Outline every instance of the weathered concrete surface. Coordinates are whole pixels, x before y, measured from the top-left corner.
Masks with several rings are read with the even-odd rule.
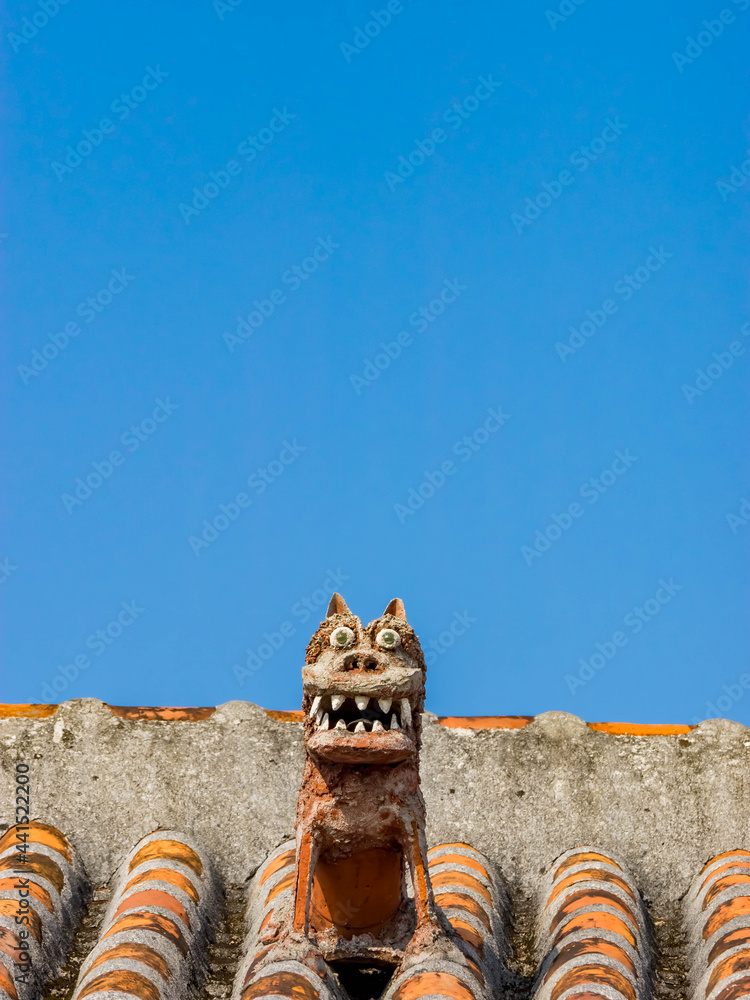
[[[465,731],[426,725],[423,756],[423,786],[428,809],[428,837],[431,842],[460,835],[495,861],[513,891],[537,897],[541,872],[560,852],[587,843],[622,859],[647,899],[657,904],[675,901],[686,891],[694,874],[714,853],[750,844],[750,729],[727,720],[709,720],[683,736],[616,736],[592,731],[576,716],[550,711],[519,731]]]
[[[523,729],[475,731],[443,728],[427,713],[423,726],[422,781],[427,804],[429,842],[466,840],[496,863],[514,896],[537,897],[543,869],[561,852],[581,844],[596,845],[626,864],[643,894],[657,907],[676,903],[707,859],[724,850],[750,847],[750,730],[736,723],[712,719],[683,736],[616,736],[592,731],[577,717],[553,712],[540,716]],[[293,834],[295,808],[303,761],[301,725],[273,720],[252,703],[230,702],[205,721],[137,721],[120,718],[95,699],[64,702],[49,719],[9,718],[0,720],[0,820],[4,829],[13,822],[13,772],[17,760],[30,764],[32,816],[59,827],[74,843],[94,885],[105,883],[138,840],[158,827],[180,830],[201,838],[227,884],[246,880],[274,847]]]

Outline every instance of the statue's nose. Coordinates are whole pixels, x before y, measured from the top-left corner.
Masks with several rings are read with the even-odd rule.
[[[387,665],[381,664],[375,656],[371,653],[354,651],[347,655],[338,667],[339,672],[359,671],[365,673],[382,672],[387,669]]]

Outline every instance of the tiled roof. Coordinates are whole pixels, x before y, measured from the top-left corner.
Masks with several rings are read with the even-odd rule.
[[[695,727],[587,724],[562,712],[537,717],[423,718],[422,782],[428,810],[429,871],[438,904],[464,950],[467,972],[433,956],[401,971],[387,987],[387,1000],[437,996],[458,1000],[506,996],[515,1000],[737,1000],[750,993],[750,729],[714,719]],[[289,903],[294,867],[294,808],[303,759],[300,715],[235,702],[212,709],[120,708],[85,699],[56,706],[0,706],[0,749],[3,764],[0,857],[0,997],[120,1000],[171,1000],[194,996],[250,1000],[281,995],[306,1000],[340,1000],[342,987],[295,961],[263,965],[269,930]],[[13,820],[13,775],[16,762],[28,764],[31,816],[22,853]]]

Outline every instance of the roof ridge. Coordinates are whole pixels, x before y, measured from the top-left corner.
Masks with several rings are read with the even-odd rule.
[[[206,721],[217,711],[215,706],[178,707],[168,706],[117,706],[102,702],[115,716],[132,720],[161,721]],[[533,722],[537,716],[523,715],[489,716],[436,716],[437,723],[447,728],[475,730],[518,730]],[[589,722],[585,724],[592,730],[613,735],[666,736],[683,735],[696,727],[688,724],[645,724],[621,722]],[[29,703],[25,704],[0,704],[0,718],[21,717],[46,718],[56,714],[58,704]],[[284,710],[262,709],[272,720],[288,722],[301,722],[304,714],[299,710]]]

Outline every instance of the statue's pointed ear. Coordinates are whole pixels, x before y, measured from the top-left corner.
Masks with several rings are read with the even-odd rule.
[[[399,598],[394,598],[390,602],[385,610],[384,615],[390,615],[407,621],[403,601]]]
[[[334,593],[330,601],[327,612],[326,617],[329,618],[337,614],[349,614],[350,612],[343,597],[338,593]]]

